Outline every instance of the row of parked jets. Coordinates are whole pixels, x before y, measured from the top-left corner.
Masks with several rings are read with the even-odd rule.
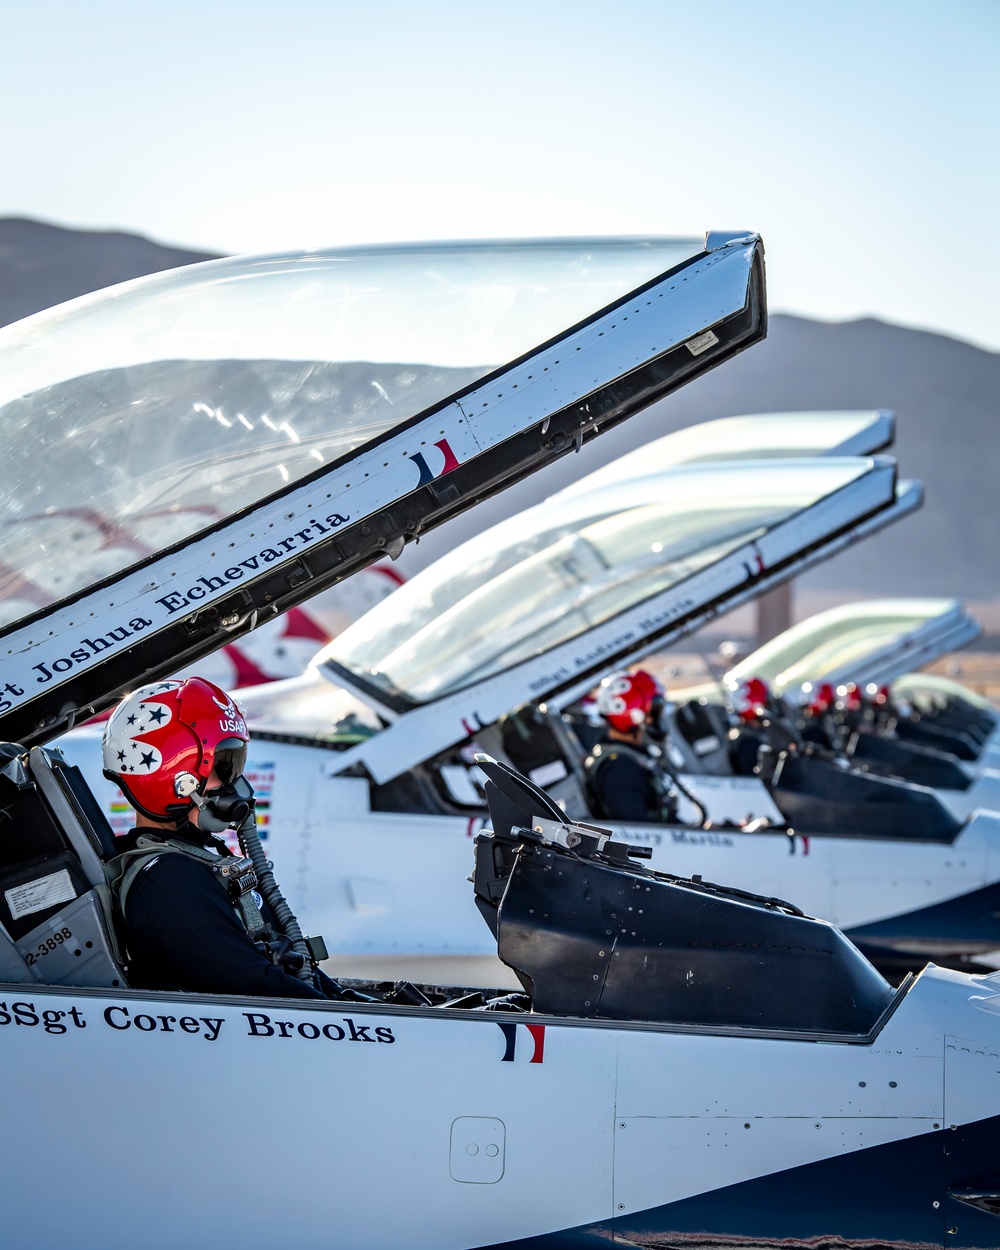
[[[706,237],[428,244],[229,259],[151,275],[0,330],[0,421],[8,465],[0,516],[0,1065],[4,1088],[0,1221],[7,1243],[30,1250],[195,1246],[400,1247],[987,1247],[1000,1245],[1000,870],[1000,726],[995,708],[919,668],[973,639],[978,628],[956,601],[917,599],[848,605],[798,625],[700,688],[670,689],[659,766],[680,797],[676,821],[596,821],[583,765],[598,730],[590,693],[606,674],[654,661],[700,628],[918,508],[923,488],[898,476],[888,412],[732,417],[658,440],[463,544],[355,617],[296,674],[241,690],[253,739],[247,767],[263,843],[305,931],[324,934],[335,970],[362,960],[339,1002],[158,991],[129,986],[105,872],[129,813],[101,774],[99,715],[135,686],[198,668],[226,645],[237,676],[272,676],[259,628],[289,656],[316,628],[284,617],[411,541],[760,341],[767,331],[763,243],[754,233],[710,232]],[[415,957],[448,957],[451,979],[410,976]]]
[[[465,888],[472,857],[471,834],[486,822],[485,777],[473,757],[485,749],[540,784],[571,820],[595,823],[582,766],[600,730],[579,680],[566,684],[565,672],[591,651],[604,662],[587,666],[587,687],[669,639],[672,645],[729,602],[709,581],[715,565],[744,560],[778,528],[788,530],[785,576],[812,566],[843,544],[826,540],[870,506],[863,490],[885,465],[857,458],[892,445],[893,415],[877,411],[767,414],[723,419],[673,433],[604,467],[559,495],[463,544],[358,619],[316,655],[300,677],[241,690],[253,738],[248,772],[262,795],[261,831],[310,931],[322,932],[338,969],[390,965],[395,957],[485,957],[492,946]],[[652,850],[651,866],[784,898],[837,924],[881,966],[895,971],[919,968],[930,958],[963,967],[1000,949],[1000,745],[993,710],[963,688],[911,671],[975,639],[980,629],[954,599],[862,601],[825,612],[789,629],[709,684],[674,692],[666,711],[663,766],[680,781],[683,823],[615,825],[613,837]],[[67,758],[80,765],[121,833],[130,826],[130,808],[100,772],[100,724],[60,740]],[[915,488],[907,482],[877,519],[880,527],[906,511]],[[696,569],[710,589],[695,599],[685,578]],[[750,681],[764,684],[736,707]],[[672,588],[684,578],[683,603]]]

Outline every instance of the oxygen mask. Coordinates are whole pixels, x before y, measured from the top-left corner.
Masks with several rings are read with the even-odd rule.
[[[240,775],[233,780],[206,792],[201,796],[192,796],[198,809],[198,828],[205,833],[220,833],[231,828],[239,828],[250,816],[254,806],[254,791],[244,776]]]
[[[669,729],[667,717],[667,705],[665,699],[660,696],[655,696],[651,701],[646,717],[645,730],[647,736],[653,743],[663,743],[667,738]]]

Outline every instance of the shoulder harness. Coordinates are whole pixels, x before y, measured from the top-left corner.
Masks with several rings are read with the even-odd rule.
[[[614,760],[620,756],[633,758],[649,774],[651,784],[655,797],[655,807],[649,814],[652,819],[660,819],[666,795],[666,790],[661,772],[656,763],[649,755],[627,743],[615,741],[608,743],[598,743],[584,762],[584,768],[587,792],[592,804],[602,810],[595,810],[595,816],[606,820],[607,816],[597,790],[596,783],[597,775],[605,764]]]
[[[120,916],[124,919],[127,896],[137,877],[165,854],[180,854],[200,862],[219,880],[250,936],[255,939],[267,926],[253,893],[258,883],[250,858],[234,855],[222,843],[220,855],[182,840],[155,834],[140,834],[134,847],[109,860],[106,866],[109,886]]]

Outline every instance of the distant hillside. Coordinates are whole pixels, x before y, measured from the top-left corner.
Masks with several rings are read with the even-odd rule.
[[[715,417],[760,411],[888,407],[898,414],[897,454],[903,475],[922,479],[928,499],[922,512],[827,563],[801,581],[804,588],[852,596],[913,594],[954,595],[973,601],[1000,600],[1000,355],[939,335],[868,320],[831,324],[774,314],[767,340],[588,446],[474,510],[457,525],[445,525],[405,551],[401,571],[412,573],[465,537],[537,501],[586,472],[665,432]],[[33,221],[0,218],[0,324],[93,289],[146,273],[209,258],[208,254],[166,248],[134,235],[67,230]]]
[[[216,258],[214,254],[170,248],[129,233],[73,230],[29,219],[0,218],[0,325],[4,325],[55,304],[122,281],[182,265]]]

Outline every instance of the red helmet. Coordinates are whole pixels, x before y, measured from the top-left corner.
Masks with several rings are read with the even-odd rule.
[[[835,689],[831,683],[825,682],[814,684],[807,682],[802,685],[803,701],[806,711],[810,714],[816,716],[825,714],[834,706],[837,697]]]
[[[123,699],[106,723],[103,741],[104,773],[118,784],[133,807],[152,820],[167,823],[182,819],[192,805],[192,795],[204,793],[212,769],[225,785],[243,774],[249,737],[242,708],[221,688],[202,678],[192,677],[182,680],[169,680],[141,687]]]
[[[864,697],[856,683],[849,681],[838,686],[836,692],[839,706],[846,712],[855,712],[861,710],[864,704]]]
[[[657,700],[663,701],[665,694],[663,687],[652,675],[642,669],[633,673],[619,672],[604,679],[598,688],[596,702],[598,711],[613,728],[626,733],[645,723]]]
[[[771,695],[767,683],[758,676],[740,681],[734,688],[732,698],[734,709],[742,720],[749,721],[759,719],[765,715]]]

